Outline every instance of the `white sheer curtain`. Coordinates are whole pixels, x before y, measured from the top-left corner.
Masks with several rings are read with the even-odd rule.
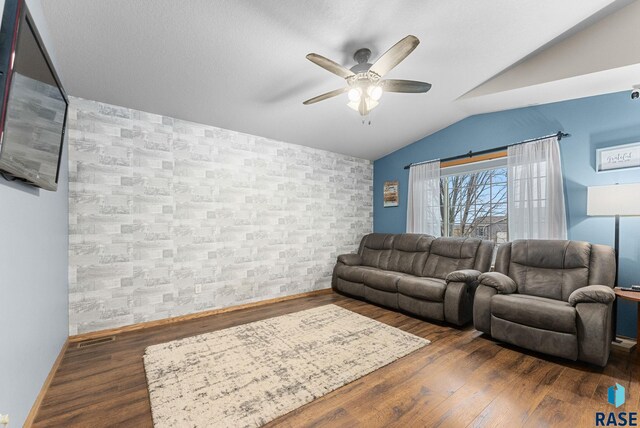
[[[508,217],[509,237],[511,241],[518,239],[567,239],[567,232],[563,183],[559,146],[557,136],[538,141],[510,146],[508,150]]]
[[[436,236],[441,236],[441,225],[442,221],[441,217],[440,198],[440,160],[410,166],[409,175],[407,217],[407,233],[421,233]]]

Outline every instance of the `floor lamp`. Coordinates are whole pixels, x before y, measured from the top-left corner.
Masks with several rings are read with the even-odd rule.
[[[622,184],[588,187],[587,200],[587,216],[611,216],[615,217],[615,238],[614,245],[616,256],[616,267],[615,286],[618,286],[619,266],[619,222],[621,216],[640,216],[640,183]],[[614,304],[613,317],[613,323],[612,321],[614,342],[619,342],[617,338],[617,300]]]

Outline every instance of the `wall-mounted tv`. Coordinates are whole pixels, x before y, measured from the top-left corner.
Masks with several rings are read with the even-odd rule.
[[[56,191],[57,187],[60,163],[68,106],[67,97],[26,5],[24,0],[5,0],[0,37],[0,98],[2,102],[0,117],[0,174],[5,178],[13,180],[18,179],[43,189]]]

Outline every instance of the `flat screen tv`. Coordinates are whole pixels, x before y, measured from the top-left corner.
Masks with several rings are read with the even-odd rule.
[[[12,180],[21,180],[43,189],[55,191],[57,187],[60,163],[68,106],[68,100],[66,95],[36,28],[24,0],[5,0],[5,4],[0,31],[0,98],[2,102],[0,118],[0,173],[4,178]]]

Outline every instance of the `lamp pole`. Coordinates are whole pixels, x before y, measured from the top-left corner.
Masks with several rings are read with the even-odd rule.
[[[615,274],[614,287],[618,287],[619,265],[619,231],[620,215],[615,214],[615,237],[614,241],[615,261],[615,267],[616,269]],[[613,304],[612,311],[612,326],[613,342],[620,343],[622,342],[617,337],[617,311],[618,299],[615,299]]]
[[[619,273],[620,267],[620,247],[619,243],[620,239],[620,216],[640,216],[640,198],[637,197],[640,193],[640,183],[630,183],[626,184],[619,184],[599,186],[589,186],[587,190],[587,216],[603,216],[615,218],[615,238],[614,242],[615,258],[615,267],[614,286],[618,287],[620,277]],[[619,343],[624,341],[617,339],[617,308],[618,304],[616,299],[613,304],[611,325],[614,342]]]
[[[614,248],[616,256],[616,269],[614,285],[617,287],[618,285],[619,258],[619,233],[620,215],[615,215],[615,233]]]

